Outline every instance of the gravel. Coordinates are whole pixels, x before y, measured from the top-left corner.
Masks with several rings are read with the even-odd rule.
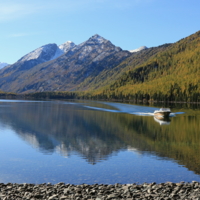
[[[0,200],[36,200],[40,199],[51,200],[66,200],[70,199],[79,200],[93,200],[91,199],[99,200],[124,199],[128,200],[135,199],[143,199],[166,200],[175,199],[188,200],[192,199],[196,200],[200,200],[200,183],[194,181],[190,183],[183,182],[177,183],[167,182],[158,184],[154,183],[134,184],[117,184],[113,185],[99,184],[95,184],[91,185],[85,184],[77,185],[61,183],[55,184],[26,184],[28,183],[21,184],[17,184],[9,183],[5,184],[0,182]]]

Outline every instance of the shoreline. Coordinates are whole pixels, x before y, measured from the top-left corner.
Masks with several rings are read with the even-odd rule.
[[[138,104],[142,103],[143,104],[162,104],[160,103],[169,104],[190,104],[199,105],[200,103],[200,101],[194,102],[196,101],[184,101],[176,100],[178,101],[172,100],[174,101],[162,100],[150,100],[142,99],[144,100],[126,99],[106,99],[86,98],[51,98],[47,96],[48,97],[35,97],[25,96],[28,94],[18,94],[13,96],[11,95],[0,95],[0,99],[4,99],[11,100],[15,99],[24,100],[64,100],[68,101],[81,100],[103,101],[112,102],[129,103],[133,103]]]
[[[195,181],[190,182],[192,183],[183,182],[177,183],[168,182],[155,184],[157,183],[129,184],[119,184],[117,183],[113,185],[101,184],[93,184],[91,185],[87,184],[83,184],[77,185],[64,183],[50,184],[52,183],[36,184],[30,184],[26,183],[22,184],[12,183],[0,183],[0,200],[36,200],[40,199],[51,200],[66,200],[70,199],[81,200],[89,200],[96,199],[94,200],[125,199],[129,200],[134,199],[158,199],[156,200],[179,199],[184,200],[200,199],[200,183]]]

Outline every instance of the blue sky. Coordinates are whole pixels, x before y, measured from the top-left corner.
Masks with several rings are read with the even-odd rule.
[[[144,45],[148,47],[157,46],[166,43],[173,43],[200,30],[200,0],[41,0],[36,0],[32,1],[28,0],[0,0],[0,62],[6,62],[10,64],[14,63],[23,56],[33,50],[43,45],[51,43],[55,43],[59,45],[69,40],[77,44],[81,43],[89,38],[94,34],[98,34],[109,40],[115,45],[120,47],[125,50],[135,49]]]

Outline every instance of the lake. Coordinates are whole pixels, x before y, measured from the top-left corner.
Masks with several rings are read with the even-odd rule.
[[[108,102],[82,101],[36,101],[14,100],[0,100],[0,182],[7,183],[54,183],[63,182],[73,184],[80,184],[84,183],[88,184],[101,183],[105,184],[126,183],[148,183],[155,182],[159,183],[168,181],[175,182],[186,181],[184,182],[200,181],[200,110],[196,108],[183,108],[171,105],[172,114],[168,121],[161,121],[154,118],[153,113],[156,107]]]

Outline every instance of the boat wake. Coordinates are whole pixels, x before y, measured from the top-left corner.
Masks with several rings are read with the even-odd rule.
[[[110,112],[120,113],[124,113],[136,115],[143,116],[151,116],[155,115],[153,113],[155,109],[155,108],[132,105],[117,103],[109,103],[105,102],[101,104],[104,104],[113,108],[114,109],[110,109],[97,107],[85,105],[84,107],[95,110]]]
[[[154,116],[154,113],[151,113],[147,112],[149,113],[141,112],[134,112],[129,114],[132,114],[142,116]]]
[[[97,107],[86,105],[84,105],[84,107],[95,110],[103,111],[108,112],[121,113],[125,113],[134,115],[143,116],[154,116],[154,111],[158,109],[158,108],[151,107],[139,106],[135,105],[131,105],[119,103],[105,102],[101,102],[101,104],[104,104],[113,108],[114,109],[103,108]],[[168,116],[173,117],[177,115],[175,114],[183,114],[183,112],[178,112],[176,113],[170,113],[170,115]]]
[[[118,110],[114,110],[110,109],[101,108],[89,106],[83,106],[90,109],[91,109],[103,111],[110,112],[120,112]]]

